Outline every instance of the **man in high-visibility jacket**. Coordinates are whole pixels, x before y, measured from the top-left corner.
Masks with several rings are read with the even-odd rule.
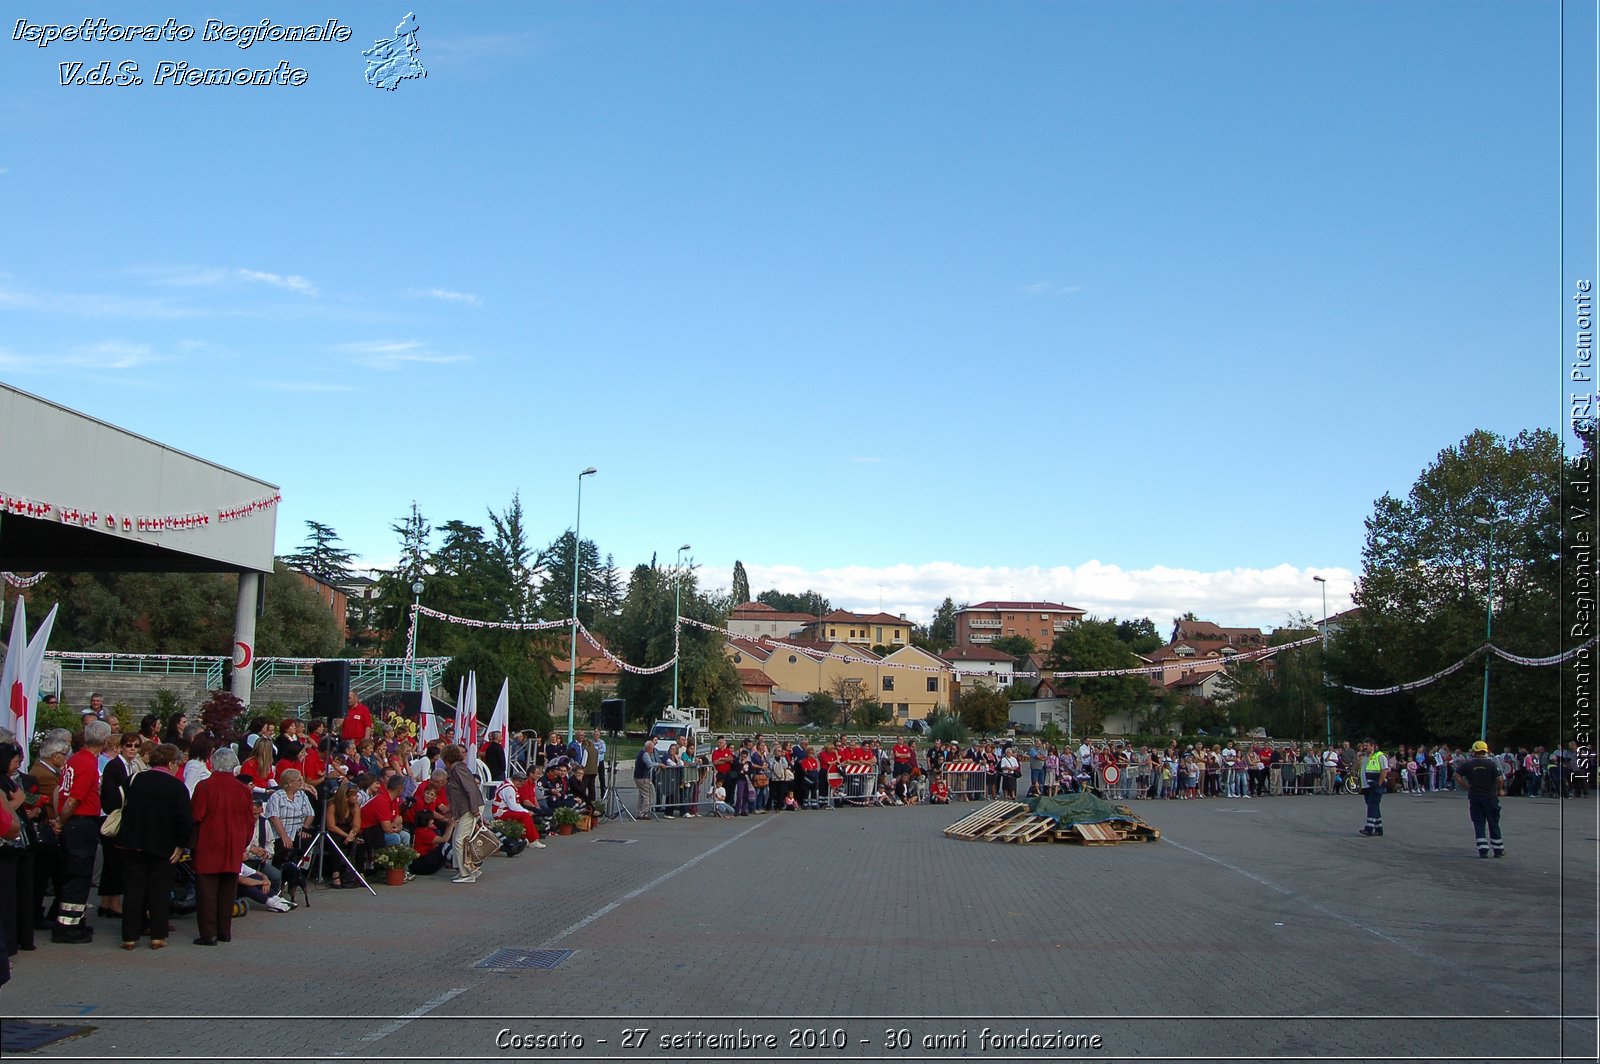
[[[1373,739],[1367,738],[1361,745],[1361,761],[1363,792],[1366,802],[1366,822],[1359,834],[1369,837],[1383,836],[1383,826],[1380,803],[1387,784],[1388,760]]]

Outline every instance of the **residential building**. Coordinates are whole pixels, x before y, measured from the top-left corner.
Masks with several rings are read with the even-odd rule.
[[[1016,658],[984,645],[957,645],[938,655],[956,671],[962,684],[978,684],[1003,689],[1011,684],[1016,666]]]
[[[598,690],[603,698],[615,697],[621,669],[604,654],[604,638],[597,635],[592,637],[580,631],[577,640],[577,663],[575,675],[577,691]],[[563,717],[569,698],[569,677],[573,675],[570,659],[564,654],[550,658],[550,664],[557,681],[551,697],[550,709],[553,714],[559,709]]]
[[[344,638],[348,641],[351,636],[348,626],[348,593],[341,587],[322,580],[308,573],[295,569],[290,569],[301,583],[316,593],[325,606],[329,608]]]
[[[792,640],[786,647],[773,647],[745,639],[729,639],[724,648],[737,669],[757,668],[774,683],[771,698],[774,720],[784,719],[789,707],[798,705],[792,695],[821,691],[852,701],[874,699],[887,707],[898,721],[926,718],[934,708],[951,704],[954,675],[949,663],[920,648],[904,644],[883,657],[866,648],[841,641],[823,642]]]
[[[819,621],[815,614],[777,611],[774,607],[758,602],[746,602],[735,607],[730,613],[726,628],[735,635],[750,638],[773,638],[784,639],[796,635],[808,624]]]
[[[1030,639],[1039,651],[1050,650],[1056,636],[1084,618],[1085,610],[1052,602],[987,601],[962,607],[955,612],[957,644],[986,644],[1007,636],[1020,636]]]
[[[1174,644],[1180,641],[1218,643],[1232,646],[1241,651],[1261,648],[1267,646],[1267,640],[1260,628],[1225,628],[1208,621],[1194,620],[1179,620],[1174,623],[1173,633],[1169,642]]]
[[[866,615],[841,610],[832,612],[819,619],[813,618],[804,628],[801,634],[803,638],[826,642],[842,642],[854,647],[868,647],[880,646],[891,648],[910,644],[912,625],[905,617],[881,613]]]

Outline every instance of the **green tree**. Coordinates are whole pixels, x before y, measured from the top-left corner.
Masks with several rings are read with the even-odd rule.
[[[815,691],[807,694],[801,705],[801,714],[805,723],[812,723],[822,727],[831,727],[838,723],[840,712],[839,702],[828,692],[822,691]]]
[[[975,732],[988,733],[999,731],[1007,727],[1009,720],[1010,701],[1002,691],[985,685],[975,684],[961,688],[955,701],[954,708],[963,724]]]
[[[382,573],[378,580],[371,620],[384,634],[381,641],[383,653],[389,656],[399,656],[404,653],[410,617],[409,612],[414,600],[413,585],[420,580],[426,585],[430,572],[428,565],[432,527],[413,500],[409,513],[391,525],[391,529],[399,538],[398,560],[395,569]],[[422,601],[431,606],[431,596],[425,591]]]
[[[1473,652],[1483,642],[1491,564],[1493,569],[1494,643],[1521,655],[1542,656],[1560,650],[1561,523],[1560,492],[1565,465],[1558,436],[1545,430],[1524,431],[1509,439],[1479,429],[1437,455],[1402,500],[1385,493],[1366,522],[1362,575],[1352,598],[1360,612],[1347,618],[1329,644],[1328,673],[1337,684],[1378,689],[1427,677]],[[1424,687],[1388,696],[1358,696],[1336,689],[1332,697],[1347,735],[1368,730],[1385,741],[1467,741],[1478,737],[1483,671],[1476,663]],[[1519,666],[1497,660],[1491,664],[1489,738],[1492,744],[1550,743],[1553,729],[1548,707],[1559,703],[1561,669]],[[1489,527],[1481,522],[1494,521],[1494,557],[1489,559]]]
[[[611,567],[601,562],[598,548],[593,540],[585,539],[577,553],[577,563],[579,567],[577,607],[579,621],[592,630],[596,630],[610,614],[611,604],[607,601],[615,595],[615,583],[607,578]],[[574,535],[569,529],[551,543],[544,554],[547,559],[545,578],[541,586],[539,614],[545,619],[559,619],[571,616],[574,566]]]
[[[1146,617],[1135,621],[1120,621],[1116,627],[1116,634],[1135,654],[1146,655],[1162,646],[1163,642],[1151,619]]]
[[[1141,674],[1116,676],[1071,678],[1058,682],[1058,689],[1074,699],[1075,726],[1084,735],[1097,733],[1107,716],[1143,712],[1155,694],[1147,678]],[[1048,669],[1067,672],[1139,668],[1143,663],[1117,635],[1116,623],[1090,617],[1057,635],[1045,664]]]
[[[1012,656],[1020,660],[1025,659],[1037,649],[1035,642],[1030,638],[1019,635],[999,637],[989,644],[994,649]]]
[[[511,618],[518,621],[529,621],[535,618],[538,581],[543,569],[543,558],[535,555],[528,542],[520,494],[514,493],[512,500],[502,514],[490,509],[488,513],[494,531],[493,548],[499,555],[499,562],[509,577],[509,603]]]
[[[893,716],[890,709],[874,699],[869,698],[863,700],[855,705],[852,712],[852,720],[855,726],[861,728],[872,728],[889,722]]]
[[[813,591],[809,590],[798,595],[785,593],[774,589],[761,592],[755,600],[770,606],[780,612],[791,612],[808,614],[819,617],[831,612],[832,607],[828,599]]]
[[[308,520],[306,524],[308,531],[307,541],[299,550],[284,559],[290,567],[297,569],[329,584],[337,585],[348,580],[353,554],[339,546],[340,538],[330,526]]]
[[[934,645],[947,648],[954,644],[957,636],[956,606],[948,595],[936,610],[928,630],[928,637]]]
[[[739,605],[751,601],[749,580],[741,561],[736,560],[733,572],[731,594],[734,604]]]
[[[652,562],[634,567],[620,614],[607,628],[615,654],[632,665],[652,666],[670,661],[673,655],[675,607],[679,591],[676,581],[681,578],[682,616],[720,627],[726,623],[726,605],[700,593],[692,567],[677,574]],[[735,667],[723,649],[725,641],[719,633],[686,624],[681,629],[678,672],[681,705],[709,708],[713,727],[726,727],[744,696]],[[669,669],[648,676],[625,672],[619,681],[618,694],[650,715],[673,701],[673,671]]]
[[[338,654],[346,640],[332,613],[315,591],[306,586],[283,561],[275,562],[273,573],[268,576],[255,636],[255,653],[260,656],[309,657],[332,657]]]

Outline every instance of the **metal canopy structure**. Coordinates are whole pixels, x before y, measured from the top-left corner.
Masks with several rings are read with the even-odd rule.
[[[139,572],[211,572],[239,574],[232,689],[242,700],[249,701],[255,618],[262,574],[272,571],[278,487],[0,383],[0,571]]]

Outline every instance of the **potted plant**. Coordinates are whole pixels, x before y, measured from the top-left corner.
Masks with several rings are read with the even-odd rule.
[[[499,819],[494,822],[493,829],[504,838],[511,841],[525,839],[527,834],[525,826],[519,821],[511,819]]]
[[[382,847],[373,853],[373,864],[377,867],[385,870],[387,886],[403,885],[411,863],[418,859],[419,855],[414,849],[407,845],[396,844]]]
[[[554,811],[553,819],[559,835],[571,835],[576,828],[581,818],[580,814],[575,808],[568,806],[561,806]]]

